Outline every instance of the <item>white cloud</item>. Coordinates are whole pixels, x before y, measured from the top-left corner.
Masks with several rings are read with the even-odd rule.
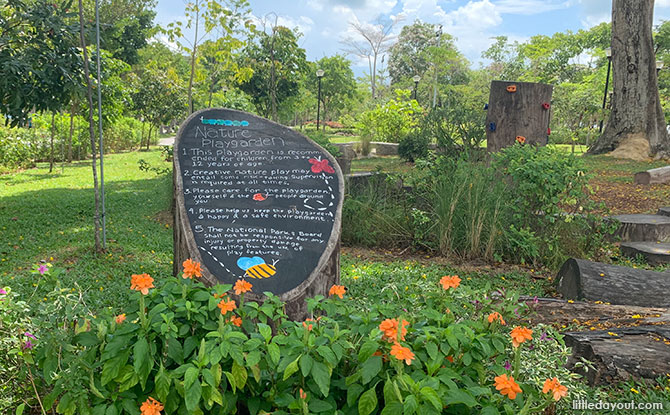
[[[504,13],[524,15],[530,15],[544,13],[550,11],[566,8],[570,6],[570,2],[568,1],[533,0],[500,0],[495,3],[496,8],[500,13]]]

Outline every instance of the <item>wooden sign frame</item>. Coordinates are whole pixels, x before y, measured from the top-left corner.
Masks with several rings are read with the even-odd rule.
[[[229,111],[245,118],[260,120],[282,129],[287,129],[305,139],[313,146],[327,157],[334,169],[338,180],[339,195],[330,236],[316,266],[307,278],[294,288],[279,295],[280,299],[286,303],[286,313],[292,318],[298,321],[307,317],[306,298],[321,295],[328,296],[328,292],[331,286],[339,283],[339,262],[342,209],[344,197],[344,178],[341,170],[335,158],[322,147],[307,137],[282,125],[255,115],[231,109],[221,108],[212,108],[192,113],[180,126],[173,148],[173,213],[174,217],[173,244],[174,249],[173,272],[175,276],[181,271],[183,261],[189,258],[200,263],[202,267],[202,280],[205,284],[210,286],[222,283],[206,266],[197,245],[189,219],[187,215],[184,196],[184,186],[179,158],[180,141],[187,125],[195,118],[200,117],[205,111],[218,110]],[[266,296],[250,292],[245,295],[245,299],[262,302]]]

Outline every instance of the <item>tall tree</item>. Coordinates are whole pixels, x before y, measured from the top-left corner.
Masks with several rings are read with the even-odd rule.
[[[385,23],[379,21],[375,24],[360,23],[359,21],[350,22],[350,27],[355,32],[355,37],[348,37],[342,40],[347,53],[367,60],[369,65],[369,70],[371,94],[373,99],[377,96],[376,91],[377,67],[377,63],[381,55],[388,50],[393,40],[391,33],[395,25],[401,21],[397,17]]]
[[[270,24],[256,34],[254,41],[249,43],[242,53],[241,59],[243,66],[253,67],[253,75],[240,85],[240,89],[251,97],[258,110],[265,116],[277,121],[278,117],[278,107],[292,97],[299,93],[300,81],[307,68],[305,50],[298,45],[298,35],[287,27]]]
[[[317,68],[324,70],[324,75],[322,79],[321,100],[323,111],[323,119],[328,121],[338,111],[343,109],[346,103],[347,99],[352,97],[356,89],[356,83],[355,78],[350,66],[351,62],[343,56],[339,55],[335,55],[331,57],[325,57],[316,62],[314,69],[309,71],[307,78],[308,85],[315,86],[318,81],[315,73]]]
[[[193,86],[196,73],[196,67],[198,55],[198,47],[204,39],[211,35],[214,30],[218,32],[216,38],[230,40],[230,45],[236,45],[235,38],[236,30],[241,24],[248,28],[253,26],[247,17],[249,13],[249,4],[247,0],[224,0],[220,2],[215,0],[194,0],[186,4],[185,14],[186,22],[177,21],[169,24],[167,32],[171,40],[175,41],[190,57],[190,71],[187,96],[189,113],[194,112],[193,99]],[[184,28],[193,29],[193,38],[187,38],[181,30]]]
[[[653,8],[654,0],[613,0],[612,19],[613,98],[611,112],[604,131],[589,152],[595,154],[612,151],[625,144],[632,147],[630,154],[648,152],[651,156],[670,157],[670,139],[666,130],[665,118],[661,107],[658,90],[655,51],[652,38]]]

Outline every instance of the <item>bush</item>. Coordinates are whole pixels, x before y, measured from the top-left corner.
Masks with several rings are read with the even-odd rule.
[[[395,90],[396,96],[383,105],[377,105],[375,109],[363,112],[359,117],[356,127],[362,140],[398,143],[404,137],[411,132],[417,123],[416,115],[420,113],[421,109],[416,100],[410,99],[410,91],[406,90]]]
[[[413,132],[404,137],[400,142],[398,148],[398,155],[403,159],[409,162],[414,162],[416,159],[428,157],[429,147],[429,140],[427,136],[422,134],[417,134]]]
[[[305,135],[306,135],[312,140],[322,147],[327,151],[334,157],[339,157],[341,154],[339,147],[330,142],[329,138],[324,132],[312,130],[313,131],[305,131]]]
[[[487,294],[461,286],[458,276],[445,276],[439,281],[427,281],[422,294],[425,306],[405,313],[394,304],[368,303],[363,310],[344,300],[344,287],[333,286],[330,300],[319,296],[307,301],[312,318],[302,322],[289,321],[283,313],[283,304],[270,294],[263,305],[244,300],[244,288],[237,282],[238,302],[226,296],[231,284],[207,288],[198,282],[172,278],[151,291],[152,281],[146,274],[133,277],[134,286],[145,293],[136,293],[137,304],[123,315],[96,318],[65,344],[45,344],[37,354],[47,380],[54,388],[43,400],[46,410],[66,414],[110,413],[137,414],[140,406],[163,410],[168,414],[298,413],[427,414],[543,413],[545,407],[567,409],[565,398],[557,402],[542,390],[544,380],[556,376],[577,396],[580,392],[562,363],[566,351],[564,343],[515,327],[520,347],[512,347],[505,321],[527,307],[513,295],[495,304]],[[507,386],[518,388],[518,396],[504,396],[495,389],[502,375],[515,377]],[[545,330],[555,339],[561,338],[549,328]]]

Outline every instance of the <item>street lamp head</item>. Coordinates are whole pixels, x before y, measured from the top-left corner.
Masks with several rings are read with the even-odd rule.
[[[323,77],[325,73],[324,70],[320,69],[319,68],[316,72],[316,76],[319,78]]]
[[[611,47],[609,47],[605,49],[605,52],[606,56],[608,59],[612,57],[612,52]]]
[[[416,75],[412,78],[415,83],[418,83],[420,81],[421,77],[418,75]]]

